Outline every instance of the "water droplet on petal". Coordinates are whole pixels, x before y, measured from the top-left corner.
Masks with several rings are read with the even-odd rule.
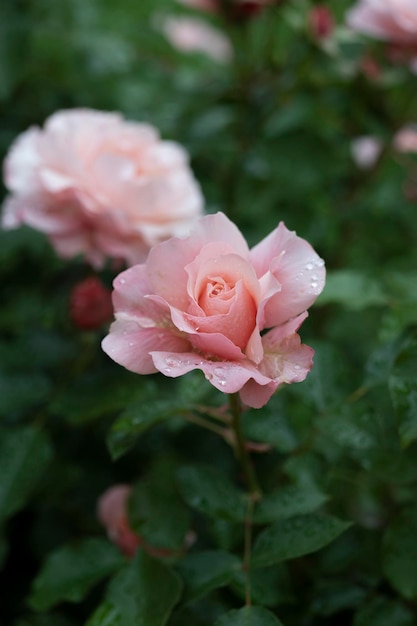
[[[323,259],[319,258],[316,262],[316,266],[319,267],[323,267],[325,263]]]
[[[302,367],[298,364],[295,364],[294,367],[295,370],[300,370],[301,368]]]
[[[318,287],[318,282],[316,281],[312,281],[311,286],[314,290],[315,289]]]
[[[310,262],[305,266],[307,268],[305,269],[310,271],[314,268],[314,264]]]
[[[170,367],[166,367],[162,370],[166,373],[167,373],[171,372],[171,368]]]
[[[170,367],[177,367],[179,366],[184,362],[180,359],[172,357],[168,357],[167,359],[166,357],[166,364]]]
[[[134,342],[130,342],[128,343],[129,347],[134,347],[135,343],[134,345]]]
[[[119,282],[122,284],[125,284],[126,283],[126,279],[122,278],[121,278]]]

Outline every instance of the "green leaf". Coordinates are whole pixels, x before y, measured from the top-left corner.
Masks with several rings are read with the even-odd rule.
[[[417,439],[417,330],[413,330],[405,340],[394,362],[391,375],[389,379],[389,387],[396,414],[399,424],[399,432],[402,444],[406,446]]]
[[[185,594],[186,600],[193,600],[207,594],[215,589],[228,585],[232,579],[237,570],[241,569],[241,562],[237,557],[224,551],[218,550],[192,553],[185,556],[183,560],[178,564],[178,570],[182,577],[185,583]]]
[[[326,502],[328,498],[325,494],[309,489],[311,488],[290,486],[281,489],[272,493],[265,494],[260,502],[256,506],[253,517],[253,523],[267,524],[282,519],[288,518],[297,515],[311,512],[318,508]]]
[[[326,281],[326,285],[322,293],[317,300],[316,305],[322,305],[330,303],[337,303],[342,305],[349,309],[356,310],[360,310],[372,306],[379,306],[388,304],[389,299],[385,293],[382,286],[377,280],[358,272],[351,270],[335,270],[327,273]]]
[[[397,591],[408,600],[415,600],[417,597],[417,544],[416,540],[417,532],[417,507],[413,506],[402,511],[389,526],[385,533],[383,545],[383,569],[385,574],[390,582]]]
[[[0,416],[5,416],[15,411],[23,411],[38,405],[46,401],[51,389],[50,380],[43,374],[39,372],[12,374],[7,374],[0,371]]]
[[[242,417],[242,429],[245,439],[257,442],[270,444],[279,451],[283,453],[292,452],[298,446],[298,441],[294,432],[284,414],[282,404],[276,395],[261,411],[255,410],[249,410],[244,413]]]
[[[354,617],[353,626],[415,626],[415,619],[413,613],[397,601],[379,596],[372,598],[372,599],[358,610]]]
[[[161,562],[150,558],[147,554],[139,551],[133,561],[120,571],[110,583],[105,600],[87,622],[86,626],[164,626],[167,622],[174,607],[178,601],[182,590],[182,584],[179,578],[171,569]]]
[[[48,440],[42,431],[33,427],[22,427],[14,429],[0,429],[0,519],[2,520],[16,512],[25,505],[32,492],[46,468],[52,456],[51,448]]]
[[[116,421],[112,427],[108,439],[108,445],[113,459],[115,460],[121,457],[134,446],[139,436],[153,426],[169,419],[181,413],[185,407],[176,405],[171,398],[156,399],[146,396],[127,408]]]
[[[29,601],[33,609],[40,610],[46,610],[62,601],[79,602],[94,585],[120,567],[124,560],[117,548],[107,541],[93,538],[84,540],[76,544],[62,547],[51,553],[47,558],[40,572],[35,579]]]
[[[234,486],[227,476],[218,470],[211,467],[200,467],[188,466],[180,469],[177,473],[177,477],[180,491],[187,504],[191,507],[214,518],[221,518],[233,521],[244,521],[247,508],[247,497]]]
[[[153,467],[147,478],[140,480],[134,489],[129,499],[129,519],[131,527],[152,547],[170,550],[179,550],[183,548],[186,534],[190,527],[190,518],[189,513],[178,493],[173,477],[173,468],[171,463],[159,463],[158,467]]]
[[[250,579],[251,597],[254,604],[258,604],[267,607],[275,607],[281,604],[288,604],[293,603],[295,598],[291,586],[291,582],[288,570],[286,564],[282,563],[271,567],[250,570]],[[245,600],[246,594],[246,573],[239,569],[234,575],[231,585],[241,598]]]
[[[236,610],[233,610],[224,615],[216,621],[214,626],[282,626],[282,622],[272,613],[263,607],[251,606]]]
[[[257,567],[263,567],[287,560],[296,558],[317,551],[331,542],[348,528],[351,524],[328,515],[321,515],[312,513],[291,518],[276,523],[262,531],[257,538],[254,544],[252,556],[252,566]]]

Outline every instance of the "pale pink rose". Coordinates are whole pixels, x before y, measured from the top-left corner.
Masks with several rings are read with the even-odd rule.
[[[281,384],[303,381],[312,366],[313,349],[302,344],[296,331],[307,316],[306,311],[323,289],[325,278],[324,262],[307,242],[281,224],[266,238],[250,250],[240,231],[223,213],[217,213],[198,220],[189,236],[183,239],[174,238],[153,247],[145,264],[135,266],[120,274],[114,281],[113,303],[116,319],[102,345],[105,352],[118,363],[139,374],[149,374],[158,371],[170,377],[177,377],[194,369],[200,369],[211,383],[225,394],[240,392],[241,400],[250,407],[262,407]]]
[[[417,126],[406,126],[397,132],[393,140],[395,149],[401,152],[408,152],[417,153]]]
[[[106,529],[109,539],[118,546],[122,553],[129,557],[133,557],[141,541],[137,534],[133,532],[129,525],[127,514],[128,501],[131,491],[131,487],[124,485],[114,485],[101,495],[98,501],[97,508],[97,515],[100,522]]]
[[[210,57],[214,60],[223,63],[230,61],[233,55],[231,43],[227,37],[221,32],[208,24],[197,18],[187,17],[165,17],[160,22],[160,28],[173,47],[185,52],[200,52]]]
[[[374,136],[362,136],[352,140],[350,147],[353,160],[360,169],[369,169],[374,166],[378,159],[382,149],[382,142]]]
[[[416,48],[417,42],[417,0],[360,0],[347,14],[347,23],[352,29],[385,41],[391,42],[409,50],[412,64],[417,56]]]
[[[189,167],[187,155],[183,148],[173,142],[161,140],[156,130],[151,125],[125,121],[119,114],[83,109],[59,111],[47,119],[44,128],[33,127],[18,137],[12,145],[4,164],[4,180],[10,194],[4,206],[3,228],[12,228],[24,223],[47,234],[59,255],[65,259],[81,253],[94,267],[102,267],[107,257],[121,258],[129,265],[143,261],[152,245],[167,238],[186,234],[193,220],[202,213],[202,195]]]

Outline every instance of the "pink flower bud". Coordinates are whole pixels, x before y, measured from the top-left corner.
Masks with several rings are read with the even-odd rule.
[[[334,27],[334,19],[331,11],[326,5],[317,5],[311,9],[309,16],[309,26],[314,38],[319,40],[327,38],[332,34]]]
[[[111,297],[111,291],[105,287],[97,277],[92,276],[77,284],[73,289],[70,295],[70,301],[69,306],[71,319],[74,325],[79,328],[85,330],[92,330],[97,329],[111,320],[113,313],[113,309]]]
[[[134,556],[138,547],[141,543],[141,539],[131,530],[127,517],[127,502],[131,491],[131,487],[124,485],[116,485],[105,491],[98,501],[97,510],[97,516],[102,525],[106,528],[109,539],[116,544],[123,554],[130,558]]]

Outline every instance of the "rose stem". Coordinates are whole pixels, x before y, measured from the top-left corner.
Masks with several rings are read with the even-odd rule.
[[[244,470],[249,488],[249,495],[244,525],[245,529],[244,536],[244,550],[243,569],[245,573],[245,602],[246,606],[251,606],[251,585],[250,581],[251,563],[252,531],[252,521],[254,506],[261,496],[261,492],[250,457],[246,448],[244,439],[242,434],[240,421],[241,413],[241,406],[238,394],[229,395],[232,418],[232,426],[235,436],[235,448],[236,454]]]

